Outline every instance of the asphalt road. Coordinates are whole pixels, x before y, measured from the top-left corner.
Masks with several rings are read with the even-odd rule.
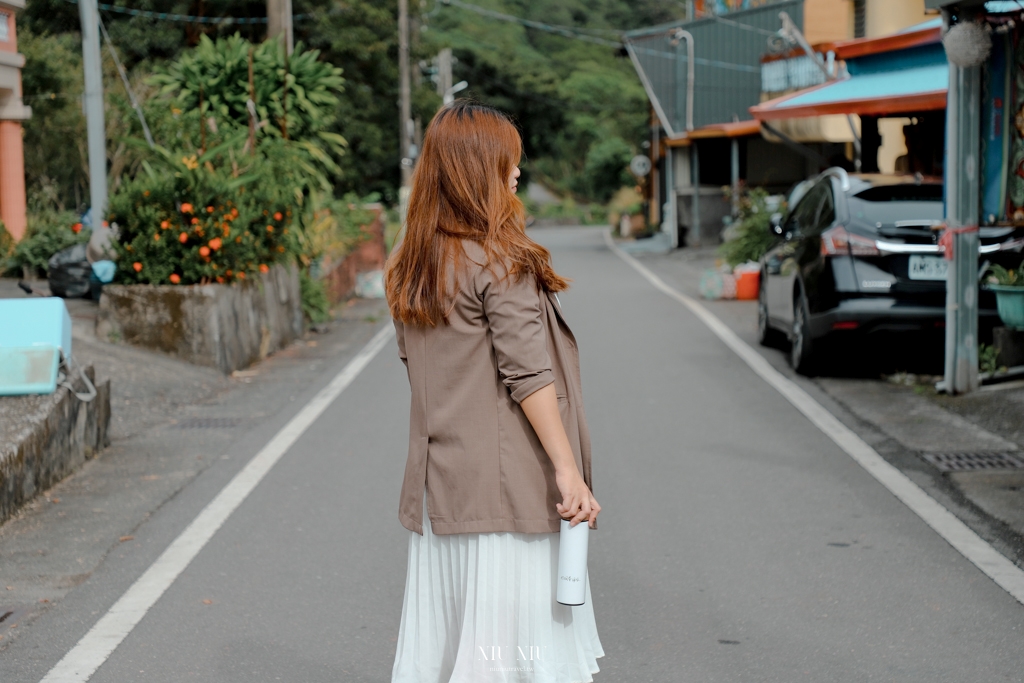
[[[728,350],[689,311],[657,291],[605,247],[599,230],[543,229],[534,236],[552,249],[557,270],[574,281],[562,304],[580,346],[586,408],[593,435],[595,494],[603,508],[600,528],[591,538],[590,577],[599,632],[606,652],[597,682],[834,681],[1024,681],[1024,608],[963,558]],[[95,682],[389,682],[400,616],[408,535],[396,515],[407,440],[408,385],[392,342],[306,432],[230,518],[92,678]],[[59,619],[41,620],[32,628],[52,630],[52,637],[25,639],[3,655],[21,660],[2,683],[33,683],[41,678],[223,486],[231,472],[208,472],[153,514],[136,535],[150,539],[113,557],[61,602]],[[281,425],[268,424],[232,447],[250,454]]]

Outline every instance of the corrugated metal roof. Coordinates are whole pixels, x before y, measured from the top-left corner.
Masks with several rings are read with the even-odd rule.
[[[675,22],[628,32],[624,36],[627,49],[663,126],[671,138],[677,136],[686,130],[687,52],[685,41],[674,38],[675,29],[682,28],[694,36],[694,68],[693,125],[697,128],[712,124],[750,119],[749,108],[758,103],[761,89],[761,55],[768,51],[767,39],[781,27],[779,12],[786,11],[799,28],[803,28],[803,0],[783,0],[757,8],[735,12],[722,17],[709,17],[690,22]]]

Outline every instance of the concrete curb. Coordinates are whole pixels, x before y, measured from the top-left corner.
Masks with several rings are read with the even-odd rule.
[[[80,400],[67,388],[59,387],[53,394],[1,398],[0,403],[0,421],[5,425],[0,431],[0,500],[0,525],[29,501],[71,473],[109,443],[108,431],[111,413],[109,380],[96,384],[97,394],[94,400],[87,403]],[[90,366],[85,369],[86,374],[95,382],[95,370]],[[84,390],[84,384],[79,380],[75,389]]]

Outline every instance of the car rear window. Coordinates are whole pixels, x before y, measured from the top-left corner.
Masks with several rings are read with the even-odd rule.
[[[859,192],[854,196],[865,201],[871,202],[936,201],[941,202],[943,198],[943,186],[939,184],[924,184],[918,185],[908,184],[885,185],[872,187]]]
[[[924,222],[942,219],[944,214],[942,198],[943,188],[938,184],[901,184],[871,187],[852,196],[849,201],[851,217],[873,225],[879,223],[890,225],[900,221],[920,220]]]

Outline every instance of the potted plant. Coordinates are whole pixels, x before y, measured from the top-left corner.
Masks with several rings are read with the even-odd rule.
[[[1015,271],[996,265],[990,267],[987,282],[988,288],[996,293],[997,309],[1002,322],[1008,327],[1024,331],[1024,261]]]

